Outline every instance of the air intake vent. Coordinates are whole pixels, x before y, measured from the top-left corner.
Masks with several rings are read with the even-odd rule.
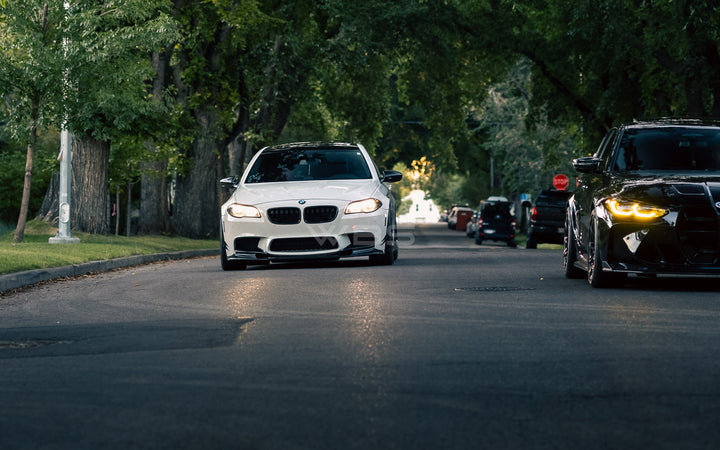
[[[275,239],[271,242],[270,249],[271,251],[282,252],[304,252],[311,251],[330,250],[338,248],[338,244],[335,238],[331,237],[317,237],[313,238],[287,238]]]
[[[693,205],[689,206],[684,206],[677,220],[676,229],[677,236],[680,243],[683,254],[687,261],[692,264],[715,264],[718,260],[718,215],[709,205],[705,206]]]

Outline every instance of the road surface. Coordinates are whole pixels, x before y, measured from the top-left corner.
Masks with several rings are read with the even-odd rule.
[[[624,289],[600,290],[562,276],[559,249],[514,249],[491,243],[477,246],[463,234],[434,223],[403,230],[400,257],[393,267],[374,267],[364,259],[325,263],[273,265],[236,272],[221,272],[218,257],[148,265],[39,286],[0,299],[0,449],[283,449],[654,448],[719,448],[720,440],[720,288],[717,279],[632,279]]]

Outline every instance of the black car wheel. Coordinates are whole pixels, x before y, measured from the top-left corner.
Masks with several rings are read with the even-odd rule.
[[[595,288],[614,287],[620,286],[627,279],[627,274],[608,273],[602,270],[602,264],[598,254],[598,235],[597,224],[594,219],[590,228],[592,234],[589,239],[588,250],[588,267],[587,278],[590,285]]]
[[[537,249],[537,241],[536,241],[532,238],[528,238],[527,242],[526,243],[526,248],[529,249]]]
[[[233,260],[228,260],[226,253],[223,233],[221,229],[220,236],[220,253],[221,265],[222,269],[226,271],[237,270],[242,270],[246,269],[247,265],[245,262]]]
[[[586,274],[580,269],[573,264],[577,261],[577,250],[574,232],[569,220],[566,219],[566,225],[565,223],[566,232],[563,239],[563,267],[566,278],[571,279],[576,279],[583,278]]]
[[[398,257],[399,251],[397,241],[397,234],[392,229],[388,229],[386,239],[385,249],[383,254],[373,255],[369,256],[370,263],[374,265],[392,265]]]

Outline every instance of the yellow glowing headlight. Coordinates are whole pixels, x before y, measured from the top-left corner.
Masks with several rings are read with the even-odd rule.
[[[635,202],[620,201],[616,199],[609,199],[604,202],[606,207],[614,216],[621,217],[633,217],[639,219],[646,219],[659,218],[669,213],[667,209],[642,204]]]
[[[236,218],[258,218],[261,216],[259,210],[253,206],[238,204],[235,203],[230,205],[227,209],[228,214]]]
[[[345,209],[345,214],[366,213],[371,213],[377,210],[382,206],[382,202],[380,200],[372,198],[362,200],[353,202],[347,205]]]

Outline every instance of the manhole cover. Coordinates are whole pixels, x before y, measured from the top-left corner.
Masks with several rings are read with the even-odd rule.
[[[0,340],[0,350],[15,349],[20,349],[42,347],[54,345],[59,344],[66,344],[71,342],[69,341],[47,340],[40,339],[42,340],[14,340],[10,341],[6,340]]]
[[[493,286],[495,287],[471,287],[455,288],[454,291],[461,291],[484,292],[501,292],[520,291],[524,291],[535,290],[535,288],[515,287]]]

